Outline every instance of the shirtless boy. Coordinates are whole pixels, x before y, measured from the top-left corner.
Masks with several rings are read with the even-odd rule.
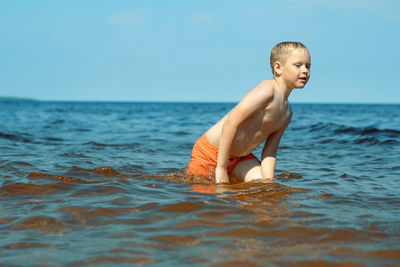
[[[215,178],[216,183],[228,183],[232,181],[249,181],[255,179],[273,179],[275,175],[276,159],[276,154],[280,140],[292,117],[292,110],[288,98],[293,88],[303,88],[309,80],[311,64],[309,50],[300,42],[284,42],[276,45],[271,52],[270,63],[273,74],[273,79],[263,81],[247,93],[244,97],[233,109],[214,125],[205,132],[201,138],[197,140],[193,148],[191,159],[187,172],[194,175],[205,176]],[[266,141],[261,154],[260,162],[251,152],[264,141]]]

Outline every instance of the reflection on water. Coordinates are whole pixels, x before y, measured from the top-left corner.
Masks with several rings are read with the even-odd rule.
[[[108,166],[95,169],[79,169],[78,171],[97,175],[97,179],[88,180],[76,177],[36,172],[31,172],[27,178],[31,181],[26,183],[5,182],[0,189],[1,202],[7,204],[6,210],[18,210],[13,217],[0,217],[2,236],[12,240],[14,236],[24,236],[21,240],[3,245],[1,254],[6,261],[25,249],[35,263],[42,261],[34,252],[38,250],[54,252],[54,257],[50,257],[50,262],[61,262],[55,257],[66,249],[76,252],[76,256],[62,261],[70,265],[81,266],[96,264],[143,264],[172,263],[220,266],[262,266],[266,264],[306,266],[330,266],[336,263],[345,266],[386,262],[390,265],[400,260],[400,250],[395,244],[400,238],[399,233],[387,234],[379,227],[366,224],[362,227],[328,227],[330,219],[323,213],[300,210],[296,200],[317,199],[323,203],[333,197],[327,193],[310,197],[308,190],[288,187],[279,183],[288,179],[302,179],[297,174],[281,173],[274,182],[260,182],[217,185],[209,182],[193,183],[193,176],[182,173],[164,175],[135,177],[121,173]],[[381,249],[378,245],[384,242],[394,244],[392,249]],[[29,211],[29,215],[24,217],[21,210]],[[95,247],[88,248],[87,244],[98,243]],[[175,201],[171,195],[180,196]],[[141,198],[146,195],[147,201]]]

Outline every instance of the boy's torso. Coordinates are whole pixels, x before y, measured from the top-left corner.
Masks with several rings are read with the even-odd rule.
[[[230,155],[240,157],[250,154],[254,149],[267,139],[269,135],[277,131],[282,128],[290,117],[291,116],[292,110],[288,101],[284,102],[284,103],[277,98],[273,98],[275,99],[266,107],[247,119],[239,126],[234,140],[231,147]],[[220,136],[221,136],[223,124],[230,114],[230,112],[219,121],[206,132],[206,137],[213,145],[218,146]]]

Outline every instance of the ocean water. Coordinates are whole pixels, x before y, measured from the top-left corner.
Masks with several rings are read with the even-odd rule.
[[[277,177],[273,183],[243,183],[228,185],[216,185],[195,177],[183,174],[188,163],[193,143],[209,127],[232,108],[235,104],[151,103],[19,102],[0,102],[0,265],[9,266],[106,266],[110,265],[143,266],[383,266],[399,266],[400,259],[400,105],[292,104],[294,113],[292,122],[282,138],[278,154]],[[258,147],[255,152],[258,157],[261,151]]]

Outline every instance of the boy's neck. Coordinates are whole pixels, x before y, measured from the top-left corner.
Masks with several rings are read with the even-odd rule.
[[[293,88],[288,87],[285,82],[280,79],[278,78],[280,77],[274,77],[273,80],[275,83],[276,90],[277,90],[284,96],[284,100],[287,101],[290,94],[293,89]]]

